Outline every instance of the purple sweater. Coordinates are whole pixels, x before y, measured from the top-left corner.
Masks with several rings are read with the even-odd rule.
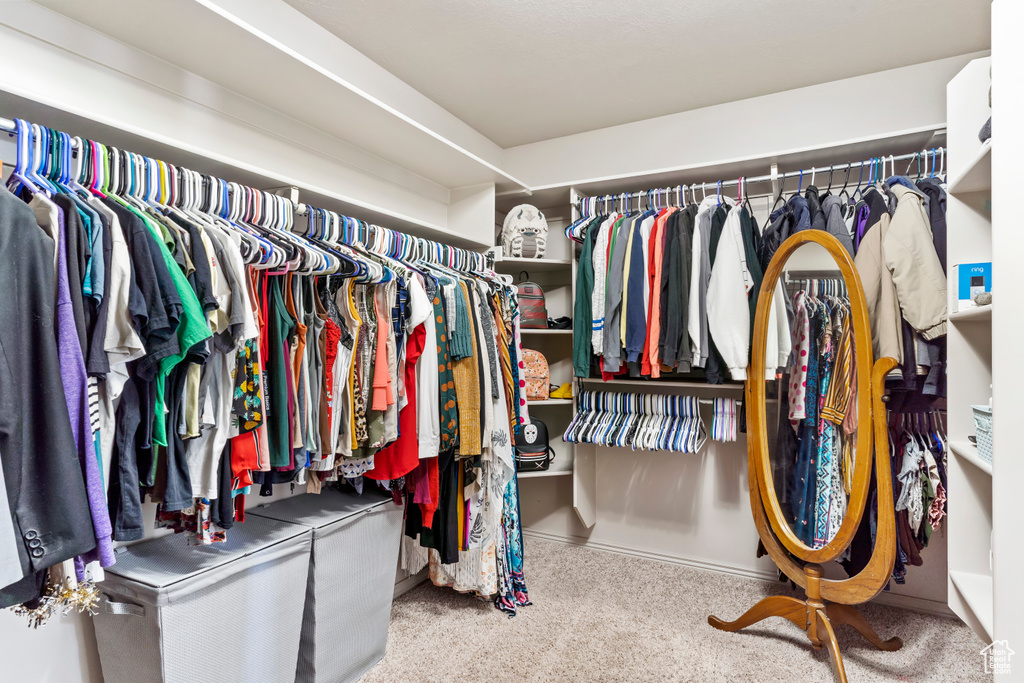
[[[57,278],[55,327],[61,376],[73,433],[79,456],[85,476],[86,488],[97,545],[95,549],[81,557],[86,562],[98,560],[103,568],[115,563],[112,541],[112,531],[103,483],[96,455],[89,417],[86,368],[73,313],[68,274],[64,212],[58,207],[59,240],[57,266]]]

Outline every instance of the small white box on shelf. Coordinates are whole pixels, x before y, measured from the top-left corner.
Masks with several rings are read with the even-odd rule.
[[[974,300],[975,294],[982,292],[991,292],[992,280],[992,262],[980,262],[977,263],[954,264],[953,281],[956,287],[957,296],[955,300],[956,308],[954,312],[977,306]]]
[[[975,423],[975,430],[978,453],[981,458],[987,462],[992,463],[992,434],[993,430],[992,409],[990,405],[986,406],[982,405],[972,405]]]

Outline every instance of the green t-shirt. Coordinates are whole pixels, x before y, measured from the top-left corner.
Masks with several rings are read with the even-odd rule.
[[[267,305],[269,309],[269,325],[268,358],[263,360],[268,376],[266,391],[269,399],[265,411],[268,422],[268,434],[270,462],[272,467],[286,468],[292,465],[293,457],[291,423],[289,416],[290,393],[288,379],[290,375],[285,365],[290,359],[288,352],[290,338],[294,332],[296,322],[287,309],[282,289],[282,278],[275,277],[270,279]]]
[[[126,208],[136,214],[145,224],[154,238],[170,274],[174,286],[182,303],[182,313],[177,330],[179,349],[178,353],[164,358],[160,361],[155,379],[156,390],[153,423],[153,444],[167,446],[167,428],[166,421],[165,388],[166,379],[177,364],[181,362],[192,347],[212,336],[206,316],[191,286],[170,252],[164,239],[164,234],[159,225],[148,216],[128,204],[124,204]],[[153,467],[155,476],[156,459],[153,460]]]

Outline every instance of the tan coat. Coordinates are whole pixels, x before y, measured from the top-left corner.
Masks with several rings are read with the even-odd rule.
[[[947,314],[946,279],[934,247],[929,219],[923,203],[923,194],[897,184],[891,191],[899,200],[888,230],[881,240],[886,266],[892,275],[903,317],[924,339],[929,340],[945,335]]]
[[[872,333],[873,351],[875,359],[891,357],[902,363],[902,319],[896,290],[891,273],[887,267],[883,246],[890,230],[890,217],[883,213],[877,225],[866,232],[861,242],[855,258],[855,265],[860,276],[865,293]]]

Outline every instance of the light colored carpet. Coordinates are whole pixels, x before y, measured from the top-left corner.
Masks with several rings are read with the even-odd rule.
[[[785,586],[527,538],[526,578],[532,604],[510,620],[488,603],[425,583],[395,601],[386,657],[362,679],[363,683],[410,681],[772,681],[834,681],[827,653],[813,651],[802,632],[788,621],[775,617],[737,633],[723,633],[707,625],[708,614],[733,620],[766,594],[789,592]],[[898,636],[905,642],[903,650],[891,653],[877,651],[847,626],[837,631],[850,683],[885,681],[992,681],[984,675],[980,651],[984,645],[969,628],[955,620],[871,605],[862,611],[883,638]]]

